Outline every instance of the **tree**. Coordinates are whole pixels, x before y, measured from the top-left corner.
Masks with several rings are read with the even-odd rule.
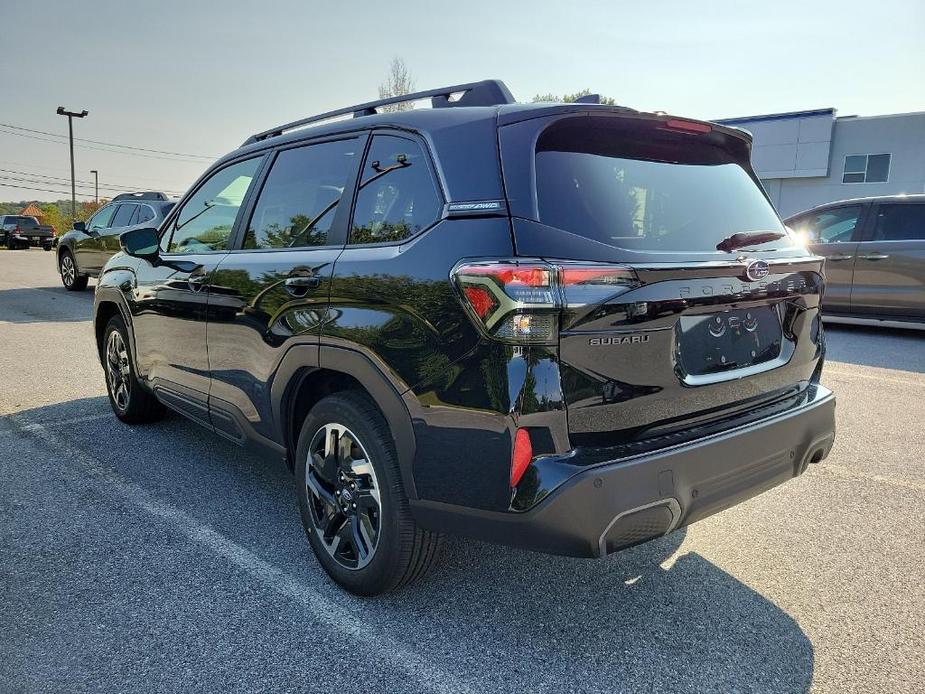
[[[388,76],[385,82],[379,85],[379,99],[385,99],[408,94],[413,92],[415,88],[414,81],[402,57],[394,56],[390,64]],[[391,112],[409,110],[414,108],[413,104],[405,102],[383,106],[377,109],[382,112]]]
[[[567,94],[561,97],[549,93],[545,94],[538,94],[533,97],[532,102],[554,102],[571,103],[576,102],[578,98],[592,94],[591,89],[585,88],[573,94]],[[600,98],[600,103],[607,105],[616,105],[615,99],[608,97],[602,96]]]

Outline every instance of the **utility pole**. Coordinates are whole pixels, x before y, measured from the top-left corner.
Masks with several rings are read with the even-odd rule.
[[[72,123],[73,118],[83,118],[88,115],[88,111],[84,110],[80,112],[76,112],[66,111],[63,106],[58,106],[56,113],[68,117],[70,153],[71,175],[72,201],[72,218],[76,219],[76,195],[75,176],[73,126]]]
[[[94,175],[95,179],[95,202],[97,203],[99,202],[98,189],[98,170],[91,170],[90,173]]]

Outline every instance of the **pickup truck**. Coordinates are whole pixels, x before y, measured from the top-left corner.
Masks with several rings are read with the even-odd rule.
[[[52,226],[40,225],[36,217],[17,215],[0,216],[0,239],[9,249],[24,248],[31,246],[41,246],[45,251],[50,251],[54,244],[55,235]]]

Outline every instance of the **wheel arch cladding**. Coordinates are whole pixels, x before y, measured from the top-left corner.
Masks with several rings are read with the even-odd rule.
[[[98,352],[102,355],[102,345],[106,326],[113,317],[118,315],[122,315],[120,308],[116,302],[109,300],[99,301],[94,319],[94,330]]]
[[[319,365],[318,348],[306,345],[294,347],[288,351],[282,361],[271,386],[273,403],[281,437],[287,449],[288,466],[293,469],[295,448],[302,422],[312,406],[327,395],[350,390],[362,392],[376,405],[386,422],[393,440],[405,491],[409,499],[418,498],[411,470],[415,453],[415,441],[410,414],[397,388],[367,356],[353,350],[329,347],[321,348],[321,365]]]

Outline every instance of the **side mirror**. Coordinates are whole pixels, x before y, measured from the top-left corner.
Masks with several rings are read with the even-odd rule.
[[[158,230],[154,228],[142,228],[124,232],[120,236],[120,246],[125,253],[131,256],[148,260],[153,260],[157,258],[159,254],[159,241]]]
[[[76,221],[76,219],[73,223],[73,229],[82,232],[86,232],[86,223],[83,221]]]

